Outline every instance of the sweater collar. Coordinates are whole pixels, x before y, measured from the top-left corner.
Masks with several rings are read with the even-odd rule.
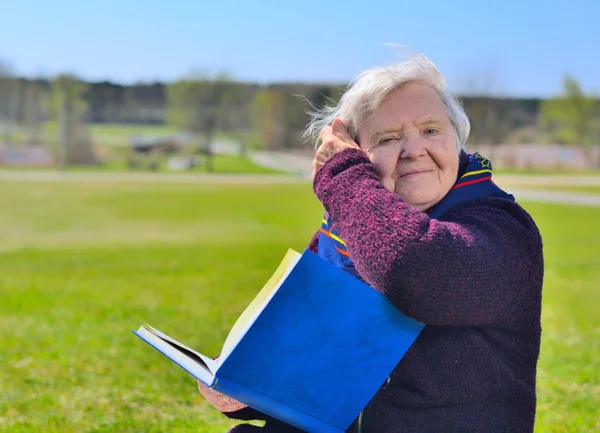
[[[455,181],[455,184],[465,173],[470,160],[469,155],[465,150],[461,150],[459,155],[458,168],[457,177]]]

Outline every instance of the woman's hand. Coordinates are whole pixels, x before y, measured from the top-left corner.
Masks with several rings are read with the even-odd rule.
[[[313,163],[313,168],[312,177],[313,179],[324,164],[334,155],[346,149],[351,148],[361,149],[350,136],[345,125],[341,119],[335,119],[330,126],[325,127],[320,131],[320,136],[322,143],[317,150]]]
[[[198,387],[199,391],[209,402],[214,407],[221,412],[234,412],[243,409],[248,406],[224,395],[208,387],[204,384],[198,380]],[[218,362],[220,357],[213,359]]]
[[[243,409],[248,406],[228,397],[214,390],[209,388],[205,385],[202,382],[198,381],[198,388],[200,392],[211,404],[214,407],[221,412],[234,412]]]

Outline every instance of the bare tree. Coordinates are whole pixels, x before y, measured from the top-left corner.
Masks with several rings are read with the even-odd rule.
[[[43,118],[42,107],[44,95],[42,86],[40,81],[36,80],[31,80],[27,85],[25,89],[25,95],[23,103],[23,125],[28,135],[28,144],[33,145],[42,145],[42,134]]]
[[[271,89],[264,89],[255,93],[251,109],[252,113],[252,120],[254,135],[263,148],[268,149],[276,149],[283,140],[283,99],[281,93]]]
[[[11,65],[7,62],[0,59],[0,126],[4,144],[8,148],[11,144],[11,133],[15,120],[15,101],[16,97],[15,92],[15,79],[13,75]]]
[[[464,101],[464,107],[471,122],[471,131],[469,139],[469,143],[478,144],[498,144],[502,142],[510,131],[510,123],[508,110],[502,106],[498,97],[494,95],[498,90],[498,80],[495,71],[491,68],[481,72],[472,74],[466,81],[466,87],[462,93],[469,96]]]
[[[302,148],[305,143],[302,137],[302,132],[309,119],[307,114],[306,101],[306,96],[298,94],[297,89],[284,87],[277,88],[266,88],[256,93],[252,106],[253,120],[255,135],[262,143],[264,147],[268,149],[289,150]]]
[[[198,150],[206,156],[206,171],[214,171],[214,163],[213,158],[214,154],[213,145],[215,134],[220,130],[227,128],[231,116],[230,112],[235,109],[237,96],[236,90],[240,87],[225,73],[221,73],[213,77],[203,73],[195,73],[171,83],[167,90],[167,110],[168,122],[201,139],[201,144]]]
[[[87,87],[78,77],[70,74],[62,74],[55,77],[52,81],[51,92],[49,100],[49,109],[52,120],[58,121],[59,129],[58,145],[56,151],[61,168],[71,164],[94,164],[96,161],[91,140],[85,118],[88,103],[85,98]]]

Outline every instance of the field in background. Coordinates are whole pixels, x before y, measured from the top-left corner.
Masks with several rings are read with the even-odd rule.
[[[562,185],[558,186],[548,185],[541,185],[536,187],[536,189],[540,189],[554,191],[561,191],[592,194],[600,194],[600,186],[578,185]]]
[[[209,355],[216,356],[232,323],[268,277],[288,247],[303,249],[318,226],[322,211],[308,184],[270,185],[115,183],[88,182],[70,183],[0,182],[0,202],[9,203],[0,214],[0,284],[2,295],[0,306],[0,431],[13,432],[134,432],[193,431],[222,432],[234,424],[209,407],[197,392],[194,381],[187,374],[133,336],[129,330],[147,322]],[[546,274],[543,320],[544,336],[539,373],[539,404],[537,432],[591,432],[598,428],[597,409],[600,405],[600,302],[600,225],[600,208],[525,203],[542,230],[545,242]]]
[[[73,171],[135,171],[150,172],[149,165],[152,160],[156,160],[158,164],[158,171],[177,171],[169,168],[168,161],[173,158],[185,157],[185,154],[179,155],[164,155],[156,157],[139,156],[133,156],[134,159],[140,162],[139,167],[132,168],[128,166],[128,159],[132,158],[129,148],[133,136],[152,138],[167,137],[177,135],[179,131],[173,127],[165,125],[92,124],[91,124],[89,130],[99,163],[98,165],[83,166],[71,165],[66,170]],[[281,173],[281,171],[257,165],[248,156],[232,153],[215,155],[213,159],[214,174],[270,174]],[[58,140],[59,134],[57,122],[47,122],[43,125],[42,134],[42,140],[47,149],[53,148]],[[44,170],[55,170],[57,167],[49,166],[36,167],[0,165],[0,170],[21,170],[25,169]],[[27,137],[24,130],[16,129],[12,136],[13,142],[18,143],[25,141]],[[203,163],[184,172],[205,173],[206,169]],[[217,134],[217,138],[222,142],[228,142],[228,137]],[[3,142],[0,135],[0,147]]]
[[[128,145],[132,137],[136,136],[157,137],[170,136],[178,134],[181,132],[178,128],[170,125],[150,124],[122,124],[100,123],[91,123],[87,125],[89,133],[93,139],[94,143],[101,146],[121,146]],[[58,122],[52,121],[47,121],[42,126],[42,139],[48,143],[54,143],[58,141],[59,137],[59,126]],[[27,140],[28,136],[26,130],[17,126],[13,126],[12,138],[17,142],[22,142]],[[235,138],[229,134],[216,133],[216,137],[221,140],[228,141]]]
[[[526,173],[512,173],[502,172],[493,174],[495,182],[507,191],[523,189],[544,192],[571,193],[575,195],[587,194],[595,196],[600,195],[600,172],[579,173],[576,175],[570,175],[563,172],[547,173],[544,174],[532,172]]]
[[[175,128],[167,125],[147,125],[125,124],[88,124],[89,131],[95,143],[100,145],[117,146],[129,144],[130,138],[135,135],[160,136],[175,134],[179,131]],[[48,121],[43,124],[42,129],[43,139],[50,144],[59,140],[59,127],[58,122]],[[17,129],[14,135],[14,139],[18,141],[26,140],[27,136],[26,132],[22,129]]]
[[[236,155],[222,155],[218,154],[213,157],[213,164],[214,170],[211,174],[282,174],[283,172],[256,164],[248,157]],[[83,166],[72,165],[67,167],[64,171],[73,172],[110,172],[114,173],[125,172],[152,173],[147,167],[147,162],[144,167],[128,169],[126,159],[117,157],[106,160],[103,164],[96,166]],[[167,169],[168,159],[163,157],[158,159],[158,172],[181,173],[190,173],[205,174],[206,172],[204,165],[199,165],[194,167],[189,170],[175,171]],[[33,167],[11,166],[0,166],[0,171],[4,170],[17,171],[57,171],[57,167]]]

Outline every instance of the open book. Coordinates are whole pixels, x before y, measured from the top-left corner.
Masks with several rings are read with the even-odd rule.
[[[307,250],[302,255],[290,249],[266,284],[237,320],[225,341],[218,362],[188,347],[148,325],[141,326],[135,334],[203,383],[228,396],[264,413],[308,432],[342,433],[349,427],[380,387],[418,336],[424,325],[404,315],[383,295],[361,281]]]

